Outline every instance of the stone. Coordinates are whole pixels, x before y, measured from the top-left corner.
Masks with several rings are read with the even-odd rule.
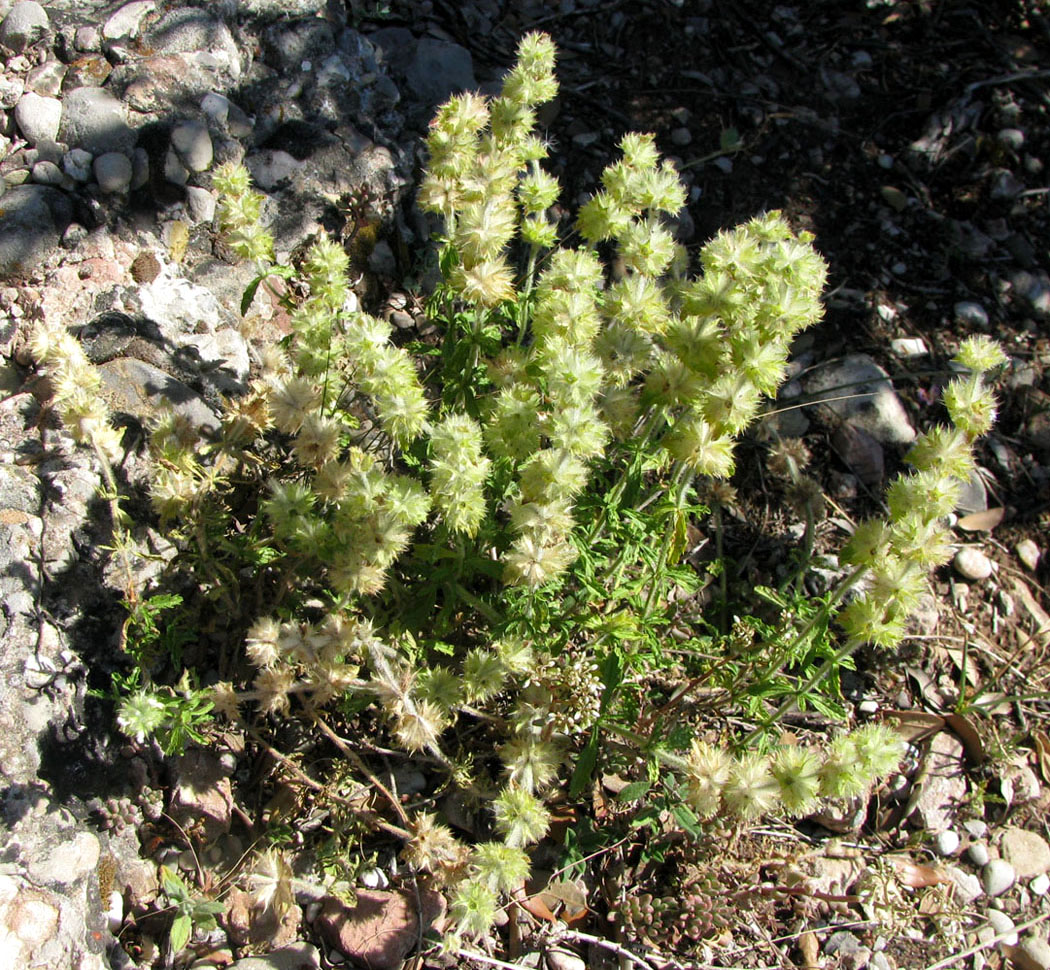
[[[1050,846],[1042,836],[1035,832],[1017,827],[1009,827],[1001,835],[1000,850],[1004,859],[1012,865],[1019,879],[1030,879],[1050,872]]]
[[[990,856],[988,848],[986,844],[982,842],[974,842],[967,848],[967,856],[974,865],[981,867],[985,866],[990,860]]]
[[[171,133],[171,144],[183,165],[191,172],[203,172],[211,165],[213,155],[212,141],[206,126],[196,121],[181,121],[174,126]]]
[[[954,312],[955,320],[959,323],[980,330],[986,330],[989,326],[989,317],[987,311],[978,303],[971,301],[959,301],[954,306]]]
[[[931,833],[938,833],[946,829],[951,828],[961,806],[966,800],[968,792],[965,765],[965,750],[961,742],[953,735],[947,732],[939,732],[930,742],[928,760],[929,772],[917,799],[916,808],[924,828]]]
[[[3,197],[4,218],[0,222],[0,277],[27,273],[34,269],[60,242],[62,234],[72,221],[72,206],[68,198],[57,189],[36,185],[22,185],[9,189]]]
[[[77,27],[74,36],[74,50],[88,53],[99,51],[101,46],[101,33],[98,26],[93,24],[88,24]]]
[[[259,956],[242,958],[229,965],[228,970],[319,970],[321,964],[319,951],[311,943],[298,942]]]
[[[992,931],[992,937],[1003,936],[1002,942],[1008,945],[1015,945],[1018,940],[1013,919],[1008,915],[1000,910],[990,908],[986,914],[987,924]]]
[[[921,338],[896,338],[890,342],[890,346],[893,353],[898,356],[904,358],[913,358],[928,355],[929,351],[925,341]]]
[[[1005,148],[1015,152],[1020,150],[1023,146],[1025,142],[1025,135],[1022,130],[1015,128],[1003,128],[998,131],[996,135],[997,142]]]
[[[97,154],[112,151],[130,151],[134,146],[138,136],[129,125],[123,105],[109,91],[84,85],[66,93],[63,98],[63,108],[59,139],[73,147],[79,147]]]
[[[252,176],[253,182],[259,189],[269,192],[290,181],[299,171],[303,164],[286,152],[279,150],[265,150],[245,156],[244,163]]]
[[[63,63],[55,59],[49,59],[29,72],[26,77],[26,88],[30,91],[45,97],[56,97],[60,94],[67,69]]]
[[[142,23],[145,17],[156,9],[155,0],[134,0],[115,11],[105,22],[102,28],[102,34],[105,39],[112,40],[137,37],[141,29]]]
[[[1025,190],[1025,185],[1011,170],[1003,169],[995,173],[989,195],[992,199],[1001,200],[1013,200]]]
[[[130,188],[133,172],[132,163],[129,157],[122,152],[109,152],[99,155],[93,162],[93,173],[101,191],[105,194],[123,194]]]
[[[68,189],[72,188],[71,181],[53,161],[40,161],[33,165],[31,172],[32,180],[38,184]]]
[[[175,759],[176,776],[169,812],[176,821],[185,827],[192,826],[203,833],[205,839],[209,842],[230,831],[233,801],[231,783],[218,759],[212,752],[197,748],[191,748],[183,755]]]
[[[15,120],[22,134],[30,145],[35,146],[42,141],[55,141],[58,136],[62,112],[62,102],[56,98],[43,96],[31,91],[22,95],[14,110]]]
[[[188,182],[189,176],[189,171],[182,162],[174,148],[168,150],[165,156],[164,171],[164,176],[167,181],[177,185],[184,185]]]
[[[57,888],[70,886],[86,875],[95,871],[97,867],[101,850],[98,838],[88,831],[81,831],[71,838],[51,847],[51,851],[42,853],[27,860],[27,873],[35,884],[52,886]]]
[[[229,29],[223,22],[210,14],[207,10],[186,6],[172,10],[151,26],[144,36],[144,46],[160,54],[186,54],[198,59],[201,54],[205,55],[213,65],[234,81],[240,80],[240,53]]]
[[[334,896],[325,897],[314,926],[328,944],[356,963],[372,970],[397,970],[412,951],[419,939],[444,911],[444,899],[438,892],[423,889],[419,894],[423,912],[417,913],[415,898],[405,894],[386,891],[359,890],[356,895],[356,905],[349,905]]]
[[[955,897],[961,904],[966,905],[972,903],[984,895],[980,879],[976,875],[965,871],[953,865],[946,867],[946,871],[953,884],[953,890]]]
[[[980,550],[970,546],[966,546],[958,550],[953,560],[953,565],[957,573],[965,579],[972,581],[981,581],[991,577],[993,570],[993,562]]]
[[[216,206],[216,200],[212,192],[204,188],[191,186],[186,189],[187,210],[191,220],[194,224],[205,223],[211,223],[214,217]]]
[[[1003,859],[992,859],[982,868],[981,879],[983,889],[989,896],[994,897],[1002,895],[1011,889],[1016,882],[1016,874],[1012,865]]]
[[[1031,893],[1036,896],[1045,896],[1050,889],[1050,876],[1043,874],[1032,879],[1028,887]]]
[[[577,955],[566,950],[560,949],[547,949],[545,953],[545,959],[549,970],[587,970],[588,963]]]
[[[984,478],[979,468],[974,468],[962,486],[956,506],[956,512],[962,515],[986,511],[988,507],[987,489],[984,483]]]
[[[809,408],[826,408],[843,420],[866,432],[881,444],[907,444],[914,440],[916,434],[886,372],[867,354],[851,354],[841,359],[818,366],[804,380],[804,389],[807,394],[819,398]]]
[[[965,831],[974,839],[982,839],[988,834],[988,828],[987,823],[982,819],[976,818],[972,818],[964,821],[962,825]]]
[[[219,430],[220,422],[201,396],[184,383],[158,367],[135,358],[118,358],[99,365],[98,369],[103,382],[103,388],[113,410],[129,414],[143,421],[148,421],[158,416],[164,407],[169,407],[192,422],[195,426],[213,432]]]
[[[78,58],[69,65],[63,81],[63,92],[67,92],[80,87],[99,87],[106,82],[112,72],[112,67],[107,59],[100,54],[88,54]]]
[[[406,71],[406,79],[410,91],[418,100],[435,107],[457,92],[477,88],[477,83],[474,77],[472,59],[469,51],[455,43],[424,37],[419,40],[414,56]]]
[[[50,22],[44,7],[33,0],[23,0],[12,6],[0,25],[0,43],[16,53],[20,53],[43,37],[50,28]]]
[[[937,835],[935,839],[935,847],[938,854],[944,857],[952,856],[958,851],[961,841],[959,836],[954,830],[946,829]]]
[[[1015,551],[1022,564],[1030,571],[1034,572],[1038,567],[1041,556],[1041,551],[1038,545],[1028,537],[1016,543]]]
[[[874,437],[861,428],[855,427],[849,423],[845,423],[834,429],[831,438],[832,446],[849,468],[861,482],[870,487],[880,486],[884,477],[884,453],[882,447]]]
[[[1050,944],[1044,936],[1028,936],[1018,946],[1011,949],[1009,955],[1012,962],[1018,970],[1050,970]]]
[[[91,153],[75,147],[64,155],[62,161],[62,170],[76,182],[85,183],[91,179],[93,173],[92,168],[93,157]]]
[[[377,275],[391,277],[396,274],[397,264],[392,248],[385,240],[380,240],[375,245],[368,259],[369,268]]]

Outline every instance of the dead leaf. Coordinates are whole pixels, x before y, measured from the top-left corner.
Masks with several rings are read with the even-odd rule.
[[[890,711],[885,713],[884,718],[905,740],[913,743],[928,738],[945,728],[945,719],[939,715],[916,711]]]
[[[958,519],[956,524],[961,530],[969,532],[990,532],[1000,524],[1005,514],[1005,508],[998,507],[968,514]]]
[[[807,930],[801,934],[798,940],[798,948],[802,957],[802,964],[803,970],[816,970],[820,967],[819,958],[819,943],[816,934],[811,930]]]
[[[982,764],[986,758],[982,740],[973,724],[962,714],[954,713],[945,716],[947,725],[959,738],[963,743],[969,760],[976,765]]]
[[[922,698],[926,705],[936,711],[941,710],[944,706],[944,698],[934,684],[933,680],[925,671],[913,666],[905,666],[905,673],[914,683],[918,689]]]
[[[1031,635],[1031,640],[1035,646],[1045,648],[1050,646],[1050,617],[1034,598],[1026,584],[1014,578],[1012,582],[1013,590],[1022,604],[1036,623],[1036,629]]]
[[[1044,782],[1050,784],[1050,738],[1045,732],[1037,731],[1033,733],[1033,738],[1037,763]]]
[[[911,888],[922,888],[951,882],[950,877],[941,869],[916,862],[908,857],[899,855],[889,855],[885,858],[893,867],[898,880],[902,885]]]

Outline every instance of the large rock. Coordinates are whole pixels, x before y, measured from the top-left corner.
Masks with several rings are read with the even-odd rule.
[[[33,92],[26,92],[21,98],[15,108],[15,121],[29,144],[35,146],[40,142],[57,140],[62,113],[62,102],[56,98],[42,96]]]
[[[143,421],[153,420],[167,407],[188,419],[197,427],[211,431],[217,431],[221,422],[201,396],[185,383],[156,366],[136,358],[118,358],[100,365],[98,369],[103,381],[104,391],[113,410],[129,414]]]
[[[839,360],[830,362],[816,368],[804,379],[804,388],[807,394],[823,398],[810,407],[826,408],[842,419],[865,431],[882,444],[907,444],[914,440],[916,433],[886,371],[866,354],[851,354]]]
[[[42,5],[32,0],[24,0],[13,5],[0,24],[0,43],[18,54],[46,34],[50,25],[47,13]]]
[[[2,202],[4,217],[0,222],[0,277],[27,274],[33,270],[59,245],[62,235],[72,221],[73,215],[72,205],[68,198],[57,189],[36,185],[22,185],[11,189],[4,194]]]
[[[425,37],[418,42],[414,57],[405,74],[412,94],[419,100],[436,106],[444,101],[452,94],[476,87],[471,56],[469,51],[457,44]]]
[[[130,152],[134,148],[137,138],[135,131],[129,125],[124,106],[107,90],[91,86],[82,86],[65,93],[63,100],[63,108],[59,139],[71,147],[79,147],[96,154],[114,151]]]

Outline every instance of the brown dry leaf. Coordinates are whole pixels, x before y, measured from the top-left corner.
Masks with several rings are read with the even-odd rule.
[[[894,868],[898,881],[904,886],[911,888],[925,888],[931,886],[950,883],[951,879],[946,873],[938,868],[918,863],[906,856],[898,855],[887,855],[886,859]]]
[[[945,705],[944,699],[929,674],[919,668],[911,666],[905,666],[905,673],[918,689],[926,705],[936,711],[941,710]]]
[[[966,515],[957,520],[956,525],[965,532],[990,532],[1000,524],[1005,514],[1005,508],[992,508]]]
[[[961,714],[955,713],[945,716],[947,725],[959,738],[963,743],[968,757],[972,763],[978,765],[983,763],[985,759],[985,753],[982,741],[975,727],[970,720]]]
[[[913,743],[927,738],[944,729],[946,721],[942,716],[918,711],[888,711],[883,717],[905,740]]]
[[[820,967],[819,958],[819,943],[816,935],[812,930],[807,930],[801,934],[798,940],[798,948],[802,957],[802,966],[803,970],[816,970]]]
[[[1033,733],[1033,738],[1037,763],[1044,782],[1050,784],[1050,738],[1045,732],[1037,731]]]

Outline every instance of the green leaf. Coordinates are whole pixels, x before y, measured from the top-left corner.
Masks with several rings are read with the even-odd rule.
[[[598,731],[594,730],[588,743],[579,756],[570,783],[570,797],[578,797],[588,785],[592,776],[597,762],[598,750]]]
[[[681,828],[688,834],[694,837],[699,837],[702,833],[698,818],[688,806],[681,804],[677,804],[672,807],[672,813]]]
[[[639,801],[650,791],[651,786],[648,781],[636,781],[628,784],[616,795],[616,801],[626,802]]]
[[[166,895],[175,903],[180,903],[188,900],[189,895],[188,889],[182,879],[172,870],[163,865],[160,870],[162,888]]]
[[[181,912],[175,919],[171,928],[169,940],[172,953],[177,953],[183,949],[189,941],[192,930],[192,922],[189,915]]]

